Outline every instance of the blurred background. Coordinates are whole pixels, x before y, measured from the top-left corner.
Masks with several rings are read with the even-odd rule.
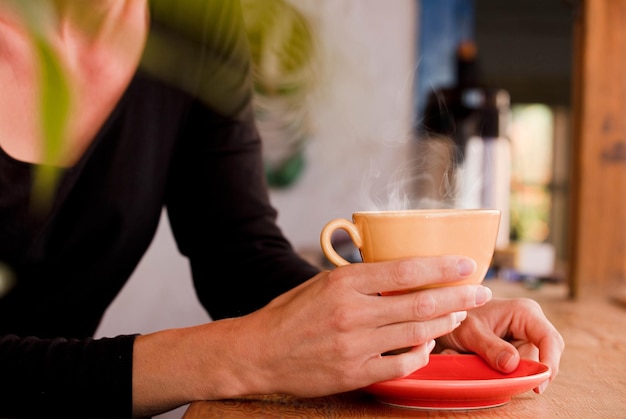
[[[267,175],[272,201],[279,211],[279,224],[296,249],[314,263],[325,265],[319,249],[319,233],[326,222],[337,217],[349,218],[355,210],[429,206],[497,206],[506,216],[491,276],[537,284],[563,281],[563,268],[567,264],[568,176],[571,140],[572,3],[562,0],[501,1],[497,0],[243,0],[255,68],[257,118],[264,140]],[[165,213],[155,240],[134,275],[108,311],[98,331],[98,336],[149,332],[164,328],[191,325],[210,320],[195,298],[186,260],[178,255]],[[182,416],[182,408],[160,417],[174,418]]]

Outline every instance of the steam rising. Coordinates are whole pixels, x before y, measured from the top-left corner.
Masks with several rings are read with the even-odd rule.
[[[414,139],[406,145],[404,151],[411,157],[402,159],[403,163],[398,166],[386,180],[382,172],[371,167],[368,174],[364,178],[361,186],[362,208],[369,210],[396,210],[419,209],[452,208],[462,206],[461,193],[461,187],[465,181],[464,189],[476,188],[480,183],[479,178],[469,184],[464,178],[463,168],[457,164],[459,153],[458,147],[451,138],[443,136],[426,135],[422,138]]]

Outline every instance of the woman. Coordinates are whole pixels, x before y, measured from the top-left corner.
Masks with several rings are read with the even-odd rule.
[[[375,264],[358,264],[321,272],[297,256],[277,226],[264,181],[260,143],[251,109],[250,65],[238,2],[231,0],[181,1],[155,0],[45,0],[29,11],[21,1],[0,0],[0,261],[11,269],[16,284],[0,301],[0,416],[35,416],[146,417],[198,400],[281,392],[307,397],[336,393],[407,374],[425,365],[437,339],[440,349],[476,352],[501,371],[512,371],[522,355],[548,362],[556,376],[564,341],[535,303],[528,300],[491,300],[491,292],[481,285],[433,289],[387,298],[376,293],[460,279],[475,269],[474,261],[459,257],[430,258]],[[102,339],[91,338],[105,310],[127,280],[153,238],[163,206],[167,211],[180,253],[188,256],[198,297],[215,321],[193,327]],[[70,117],[63,133],[65,147],[54,157],[44,151],[43,128],[37,102],[45,90],[38,73],[41,45],[50,47],[70,81]],[[57,176],[47,201],[32,191],[42,168],[55,167]],[[53,18],[34,28],[29,12],[47,10]],[[412,350],[392,357],[379,354],[409,346]]]

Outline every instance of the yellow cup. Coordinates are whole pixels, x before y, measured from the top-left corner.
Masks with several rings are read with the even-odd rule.
[[[479,284],[483,281],[491,262],[495,248],[501,214],[499,210],[487,209],[420,209],[416,210],[382,211],[364,211],[352,213],[352,221],[341,218],[335,219],[327,223],[322,230],[320,240],[324,255],[336,266],[346,265],[350,263],[338,254],[332,245],[331,238],[334,232],[340,229],[346,231],[355,245],[359,249],[363,262],[379,262],[411,257],[421,257],[451,255],[459,255],[473,258],[477,265],[477,270],[464,280],[444,285]]]

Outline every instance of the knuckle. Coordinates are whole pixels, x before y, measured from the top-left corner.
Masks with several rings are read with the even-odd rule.
[[[553,327],[546,318],[540,303],[534,299],[528,298],[519,298],[514,300],[514,310],[518,310],[523,313],[534,313],[539,317],[535,317],[540,321],[544,321],[548,323],[551,330],[546,337],[554,344],[556,344],[557,349],[561,352],[565,349],[565,342],[563,336],[559,333],[557,329]]]
[[[528,298],[519,298],[515,300],[516,308],[526,310],[530,312],[537,312],[541,313],[543,312],[541,307],[539,303],[536,301],[532,299]]]
[[[342,267],[338,267],[329,271],[328,272],[327,279],[329,286],[336,286],[336,285],[341,283],[341,282],[345,281],[347,275],[346,270]]]
[[[355,322],[353,311],[349,307],[343,306],[337,306],[332,312],[329,320],[331,328],[339,332],[348,332],[352,329]]]
[[[440,259],[437,265],[437,269],[436,273],[437,279],[443,280],[448,279],[455,279],[459,278],[459,273],[458,262],[456,258],[449,257],[445,257]]]
[[[449,263],[443,263],[439,265],[438,264],[437,275],[438,279],[441,279],[454,278],[458,277],[458,268],[454,268],[454,271],[452,267]]]
[[[431,258],[409,259],[397,260],[392,271],[391,280],[398,289],[410,289],[428,283],[433,283],[445,280],[454,279],[458,278],[458,269],[454,263],[449,261],[453,259],[433,257]]]
[[[420,292],[415,294],[415,300],[413,305],[415,317],[418,319],[428,319],[432,317],[436,310],[437,306],[436,302],[433,296],[429,293]]]
[[[425,343],[427,341],[428,335],[426,328],[426,325],[422,322],[414,322],[409,324],[407,334],[407,338],[411,345],[416,345]]]
[[[413,286],[414,279],[418,276],[417,268],[415,262],[410,260],[404,260],[397,263],[392,277],[395,284],[399,289],[404,289],[409,288]]]

